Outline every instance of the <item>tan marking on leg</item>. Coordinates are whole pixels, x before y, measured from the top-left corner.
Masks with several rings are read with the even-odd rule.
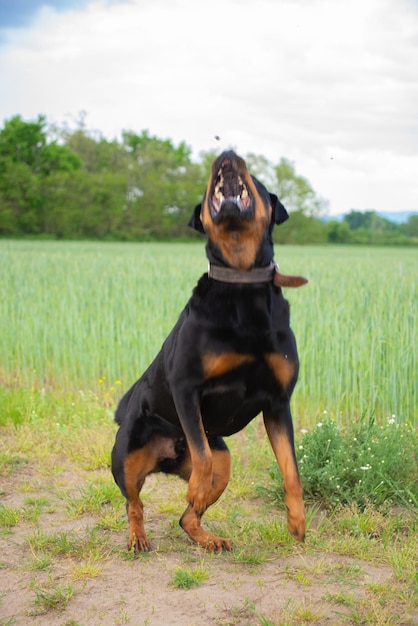
[[[248,354],[241,354],[232,352],[228,352],[219,354],[208,352],[203,354],[202,359],[203,371],[205,379],[207,379],[220,376],[244,364],[255,360],[255,356]]]
[[[194,541],[207,550],[218,552],[225,550],[231,550],[231,545],[229,540],[218,537],[208,532],[201,524],[201,519],[203,512],[199,513],[193,505],[189,504],[180,521],[180,525],[190,537]],[[213,470],[210,490],[206,499],[206,508],[212,504],[220,497],[229,481],[231,464],[229,451],[225,450],[212,450],[212,462]],[[184,467],[181,474],[184,477],[188,475],[191,465],[185,458]]]
[[[203,455],[201,452],[189,447],[191,459],[192,470],[189,479],[187,495],[187,500],[197,514],[202,516],[208,505],[208,500],[212,485],[212,475],[213,471],[212,454],[205,435],[206,446]]]
[[[272,370],[276,379],[284,389],[286,389],[294,376],[296,371],[295,363],[291,361],[283,355],[278,353],[268,353],[264,355],[264,357],[267,363]]]
[[[288,516],[288,524],[289,532],[298,540],[303,541],[305,534],[305,510],[303,499],[302,486],[291,444],[285,431],[280,430],[280,428],[265,419],[266,429],[278,464],[284,480],[285,500]]]
[[[140,491],[145,481],[145,477],[155,469],[157,463],[157,459],[147,445],[145,447],[134,451],[127,456],[124,465],[124,475],[125,487],[127,495],[127,512],[129,524],[129,534],[128,549],[130,550],[133,546],[136,553],[150,550],[150,543],[146,535],[143,520],[143,504],[139,496]]]

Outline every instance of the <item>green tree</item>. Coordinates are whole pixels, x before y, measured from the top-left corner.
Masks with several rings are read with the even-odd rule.
[[[319,198],[307,179],[301,176],[296,174],[294,163],[285,158],[281,158],[279,164],[275,166],[276,184],[276,191],[280,199],[289,211],[298,211],[310,217],[319,217],[326,207],[326,203],[323,199]]]
[[[169,237],[181,234],[189,234],[187,230],[187,222],[194,206],[201,198],[206,181],[203,183],[201,167],[191,161],[191,149],[183,142],[176,146],[169,140],[162,140],[144,131],[139,135],[131,131],[124,131],[123,136],[123,145],[131,157],[129,165],[128,181],[125,208],[125,231],[133,236]]]
[[[409,216],[407,223],[405,225],[404,224],[402,229],[405,234],[410,237],[418,238],[418,214],[414,214]]]
[[[59,171],[72,172],[81,166],[81,160],[65,145],[59,145],[56,141],[48,142],[45,116],[39,115],[36,121],[28,122],[23,121],[20,116],[15,116],[5,122],[4,127],[0,132],[0,233],[7,234],[37,234],[43,232],[45,196],[48,185],[43,182],[53,173]]]
[[[124,200],[126,185],[126,178],[119,173],[109,172],[90,173],[82,168],[70,174],[66,172],[57,172],[48,178],[48,188],[45,194],[45,205],[44,232],[62,238],[97,238],[120,237],[124,215]]]
[[[374,211],[366,211],[362,212],[353,210],[348,214],[344,216],[344,220],[349,226],[351,230],[363,229],[374,232],[393,231],[397,229],[397,225],[380,216]]]
[[[78,156],[82,163],[82,167],[87,171],[93,173],[110,171],[127,173],[128,168],[129,156],[123,146],[115,140],[109,141],[100,135],[96,137],[84,129],[78,129],[72,133],[65,131],[62,134],[64,140],[69,149]]]
[[[262,155],[257,155],[253,153],[248,153],[245,158],[247,166],[252,175],[256,177],[269,191],[279,194],[279,191],[277,187],[277,180],[275,167],[267,158]]]
[[[328,236],[328,241],[331,243],[349,243],[353,241],[353,234],[347,222],[340,222],[332,220],[327,224]]]
[[[297,210],[292,212],[289,220],[283,223],[279,228],[275,228],[273,232],[274,241],[277,243],[301,244],[314,243],[327,243],[327,229],[325,224],[317,218],[306,214],[301,210]]]
[[[5,122],[4,127],[0,132],[0,175],[6,161],[27,165],[34,174],[47,175],[53,171],[61,170],[72,171],[81,166],[81,160],[65,145],[59,145],[56,141],[48,142],[46,120],[45,116],[39,115],[36,121],[28,122],[23,121],[20,116],[15,116]]]

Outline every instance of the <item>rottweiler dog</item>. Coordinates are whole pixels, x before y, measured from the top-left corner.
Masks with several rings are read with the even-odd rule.
[[[294,447],[293,425],[289,403],[298,375],[298,355],[294,336],[289,325],[289,306],[282,294],[282,286],[298,286],[307,282],[303,277],[282,275],[273,260],[272,228],[289,217],[281,201],[248,172],[245,161],[232,151],[225,151],[215,160],[202,202],[195,209],[188,225],[207,235],[206,251],[210,270],[201,277],[191,297],[155,359],[141,377],[121,399],[116,411],[115,420],[119,426],[112,454],[112,470],[114,478],[126,500],[129,525],[129,550],[133,547],[136,553],[150,550],[150,542],[144,529],[143,504],[139,495],[148,474],[156,472],[178,475],[188,482],[187,507],[180,520],[180,525],[193,541],[210,551],[231,550],[230,540],[210,534],[201,524],[203,514],[222,494],[230,479],[230,453],[223,439],[242,429],[262,412],[266,430],[284,480],[289,531],[297,540],[303,540],[305,533],[305,512]]]

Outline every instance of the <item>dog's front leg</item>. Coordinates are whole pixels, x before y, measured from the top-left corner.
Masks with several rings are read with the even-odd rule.
[[[203,425],[197,401],[182,402],[180,399],[176,404],[178,408],[180,419],[188,444],[188,455],[184,462],[180,475],[188,481],[187,501],[188,506],[180,520],[180,525],[193,541],[210,551],[218,552],[232,549],[229,540],[218,537],[208,532],[201,524],[201,519],[207,508],[217,500],[224,490],[229,480],[230,472],[230,455],[226,447],[222,450],[211,450]]]
[[[285,502],[287,510],[289,532],[297,539],[303,542],[305,535],[305,509],[303,501],[302,486],[298,470],[294,447],[294,437],[292,421],[288,400],[278,401],[276,407],[268,411],[264,411],[264,422],[269,439],[284,480],[285,498]]]

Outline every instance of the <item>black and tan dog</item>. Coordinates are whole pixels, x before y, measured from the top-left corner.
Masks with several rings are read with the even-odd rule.
[[[289,530],[296,539],[303,540],[305,533],[305,515],[301,485],[295,456],[293,429],[289,401],[298,376],[298,356],[294,337],[289,325],[289,307],[281,292],[281,286],[298,286],[307,281],[303,278],[281,275],[273,261],[272,228],[288,218],[287,212],[277,198],[249,174],[244,160],[230,150],[220,155],[214,163],[204,199],[195,209],[189,225],[208,236],[206,248],[210,270],[201,277],[189,301],[155,359],[143,375],[120,401],[115,418],[119,426],[112,454],[112,469],[115,480],[126,499],[130,531],[128,546],[137,552],[151,549],[143,524],[143,505],[138,495],[148,474],[158,471],[177,475],[188,481],[187,507],[179,523],[192,540],[211,551],[231,550],[230,541],[210,534],[201,524],[202,515],[222,494],[230,478],[230,454],[222,437],[237,433],[262,411],[267,433],[284,479]]]

